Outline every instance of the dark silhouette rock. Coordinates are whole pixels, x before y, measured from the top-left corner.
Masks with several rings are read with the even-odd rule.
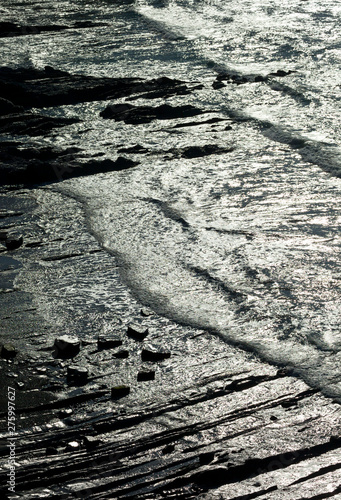
[[[109,105],[100,113],[100,116],[105,119],[113,119],[116,121],[123,121],[127,124],[137,124],[148,123],[156,119],[162,120],[169,119],[191,117],[202,113],[203,111],[191,105],[175,106],[164,104],[156,107],[148,106],[134,106],[125,102],[123,104]]]
[[[7,343],[3,345],[1,351],[1,357],[5,359],[13,359],[17,355],[17,351],[15,347],[11,344],[9,343]]]
[[[84,444],[86,448],[88,451],[91,450],[95,449],[102,441],[101,439],[96,436],[85,436],[84,439]]]
[[[129,351],[127,350],[122,349],[114,353],[113,356],[118,359],[125,359],[129,357]]]
[[[114,400],[115,399],[121,398],[127,396],[130,392],[130,387],[125,385],[119,385],[121,386],[116,386],[111,388],[111,396]]]
[[[74,75],[54,68],[49,65],[42,70],[31,68],[16,68],[0,67],[0,97],[9,100],[15,105],[21,105],[27,108],[32,107],[45,107],[99,100],[105,100],[144,94],[149,97],[165,97],[178,93],[188,93],[192,90],[182,82],[164,77],[158,79],[146,80],[135,78],[112,78],[104,77],[100,78],[83,75]]]
[[[227,467],[219,466],[211,467],[194,474],[193,479],[196,484],[212,487],[221,485],[225,483],[227,479],[228,471]]]
[[[23,236],[20,234],[11,234],[7,236],[5,240],[5,243],[7,250],[12,251],[18,249],[23,243]]]
[[[168,445],[162,449],[162,452],[165,456],[165,454],[169,454],[173,452],[175,449],[175,445],[171,444],[169,445]]]
[[[85,383],[87,381],[88,377],[88,369],[85,367],[73,365],[71,365],[67,367],[67,377],[69,382],[81,383]]]
[[[80,341],[78,338],[65,335],[55,339],[54,345],[56,350],[56,354],[60,357],[65,358],[70,358],[75,356],[79,353],[80,349]]]
[[[143,341],[145,339],[149,332],[148,328],[143,327],[139,325],[133,324],[129,324],[127,328],[127,335],[132,338],[139,341]]]
[[[154,380],[155,378],[155,371],[140,371],[137,376],[137,381],[145,381]]]
[[[122,345],[122,340],[118,337],[109,338],[107,337],[99,337],[98,340],[97,345],[98,343],[98,349],[102,350],[103,349],[109,349],[118,347]]]
[[[213,452],[206,452],[204,453],[200,453],[199,455],[199,459],[200,465],[205,465],[210,463],[214,460],[215,456],[215,453]]]
[[[170,352],[163,349],[154,347],[155,346],[148,345],[147,348],[143,349],[141,355],[142,361],[148,361],[155,362],[164,360],[170,358],[171,354]]]
[[[23,111],[23,108],[19,106],[14,105],[12,102],[6,99],[0,98],[0,116],[18,113]]]

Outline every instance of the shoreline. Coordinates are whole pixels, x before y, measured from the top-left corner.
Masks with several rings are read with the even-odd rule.
[[[338,450],[341,446],[340,429],[340,406],[288,373],[260,361],[253,355],[225,343],[207,332],[177,325],[146,310],[120,285],[117,271],[113,273],[113,257],[105,254],[87,232],[77,216],[75,227],[70,229],[62,253],[60,235],[66,227],[56,227],[40,234],[41,246],[25,246],[29,241],[24,231],[24,246],[10,254],[24,263],[23,274],[42,265],[48,270],[45,278],[56,289],[56,277],[76,268],[79,259],[88,279],[101,268],[106,285],[117,295],[116,307],[101,310],[104,323],[92,323],[88,330],[82,330],[80,318],[75,313],[75,325],[70,326],[70,333],[81,339],[80,353],[73,358],[54,357],[54,338],[63,333],[63,321],[57,326],[51,323],[52,316],[44,318],[43,337],[27,350],[18,348],[16,360],[9,363],[1,359],[2,371],[20,371],[19,378],[7,378],[8,384],[25,377],[25,386],[16,387],[18,430],[16,440],[16,491],[24,493],[26,498],[38,498],[44,489],[49,498],[220,498],[296,498],[297,491],[302,495],[311,488],[322,491],[326,480],[332,472],[334,484],[338,475]],[[46,304],[39,312],[33,299],[28,310],[22,313],[23,329],[34,326],[42,331],[42,311],[47,311]],[[50,217],[44,205],[37,204],[24,218],[28,228],[32,222],[42,229]],[[170,357],[162,361],[142,361],[141,352],[151,344],[170,351]],[[75,365],[89,369],[88,379],[84,383],[67,378],[67,367]],[[127,336],[127,328],[132,321],[148,328],[150,332],[143,341]],[[97,338],[100,330],[109,339],[119,336],[122,346],[98,348]],[[72,297],[74,307],[84,307],[82,276],[78,276],[78,293]],[[14,293],[27,293],[28,280],[16,280],[17,291],[7,294],[15,304]],[[129,386],[130,394],[116,398],[111,388],[123,384]],[[40,201],[52,198],[51,206],[56,206],[57,194],[44,189]],[[61,316],[62,296],[57,290],[54,313]],[[137,380],[137,374],[154,372],[154,380]],[[6,463],[8,449],[1,448],[2,460]],[[128,358],[115,357],[119,351],[128,352]],[[65,284],[61,278],[59,290],[65,292]],[[38,243],[38,234],[30,234],[31,239]],[[323,456],[323,473],[317,474]],[[107,273],[109,269],[114,282],[109,283]],[[42,465],[45,471],[43,480],[40,476]],[[2,421],[6,423],[6,414],[2,412]],[[69,234],[78,235],[72,241]],[[35,349],[35,359],[29,359]],[[40,281],[40,292],[45,290]],[[35,391],[37,399],[31,399]]]

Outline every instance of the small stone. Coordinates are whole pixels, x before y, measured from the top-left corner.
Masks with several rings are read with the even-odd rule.
[[[121,386],[116,386],[111,388],[111,397],[115,399],[121,398],[128,395],[130,392],[130,387],[125,385],[119,385]]]
[[[57,353],[60,357],[67,358],[76,356],[80,350],[80,342],[78,338],[65,335],[55,339],[54,345],[57,351]]]
[[[142,371],[138,373],[137,377],[137,381],[145,381],[154,380],[155,378],[155,371]]]
[[[117,347],[122,345],[122,341],[119,337],[107,338],[103,337],[99,337],[98,340],[98,349],[108,349]]]
[[[148,346],[148,348],[142,350],[141,356],[142,360],[143,361],[149,361],[154,362],[161,361],[170,357],[171,353],[162,349],[157,349],[152,346]]]
[[[127,350],[120,350],[115,353],[112,355],[116,358],[121,359],[125,359],[129,357],[129,351]]]
[[[11,344],[5,344],[2,346],[1,355],[4,359],[12,359],[16,356],[17,352],[17,351],[13,345]]]
[[[136,340],[143,341],[148,334],[149,332],[148,328],[145,328],[135,324],[129,324],[127,330],[127,335],[132,338]]]
[[[25,384],[23,382],[19,381],[16,382],[17,387],[21,389],[22,388],[23,388]]]
[[[6,237],[5,243],[7,250],[11,251],[16,249],[20,247],[23,243],[23,236],[20,234],[13,234]]]

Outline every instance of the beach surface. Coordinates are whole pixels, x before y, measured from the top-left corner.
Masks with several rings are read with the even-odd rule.
[[[21,3],[13,0],[9,9],[0,1],[3,18],[0,28],[6,66],[0,68],[0,420],[0,491],[4,498],[174,499],[293,500],[341,498],[340,432],[339,221],[338,193],[341,188],[335,117],[328,113],[338,93],[335,74],[330,72],[328,94],[319,96],[324,107],[318,107],[296,66],[297,54],[255,64],[246,62],[232,69],[212,60],[221,43],[206,14],[206,34],[181,29],[187,7],[163,3],[80,2],[64,1],[59,11],[29,1],[23,13]],[[315,110],[321,134],[302,130]],[[240,21],[236,10],[231,18],[218,16],[223,27]],[[284,123],[295,107],[297,127],[289,129]],[[270,117],[284,106],[282,123],[270,123]],[[234,39],[234,56],[245,45]],[[295,22],[310,14],[308,3]],[[266,115],[264,102],[272,104],[271,113]]]

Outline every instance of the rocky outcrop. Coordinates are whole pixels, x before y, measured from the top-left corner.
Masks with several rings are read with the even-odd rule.
[[[162,77],[157,79],[147,80],[136,78],[111,78],[105,77],[101,78],[84,75],[73,75],[67,72],[47,66],[42,70],[33,68],[24,68],[14,69],[6,67],[0,67],[0,97],[10,101],[15,105],[27,107],[47,107],[118,98],[135,95],[142,96],[146,98],[165,97],[176,94],[190,93],[194,87],[178,80]]]
[[[8,22],[0,22],[0,37],[8,37],[19,36],[32,35],[49,32],[55,32],[62,31],[68,29],[72,29],[89,28],[99,26],[105,26],[105,23],[96,23],[89,21],[84,21],[82,22],[77,22],[71,25],[60,25],[56,24],[50,25],[21,25],[16,23]]]
[[[100,116],[105,119],[112,119],[116,121],[122,121],[127,124],[140,124],[149,123],[154,120],[167,120],[177,118],[185,118],[201,114],[203,111],[191,105],[175,106],[164,104],[155,107],[149,106],[135,106],[128,103],[109,105],[100,113]]]

